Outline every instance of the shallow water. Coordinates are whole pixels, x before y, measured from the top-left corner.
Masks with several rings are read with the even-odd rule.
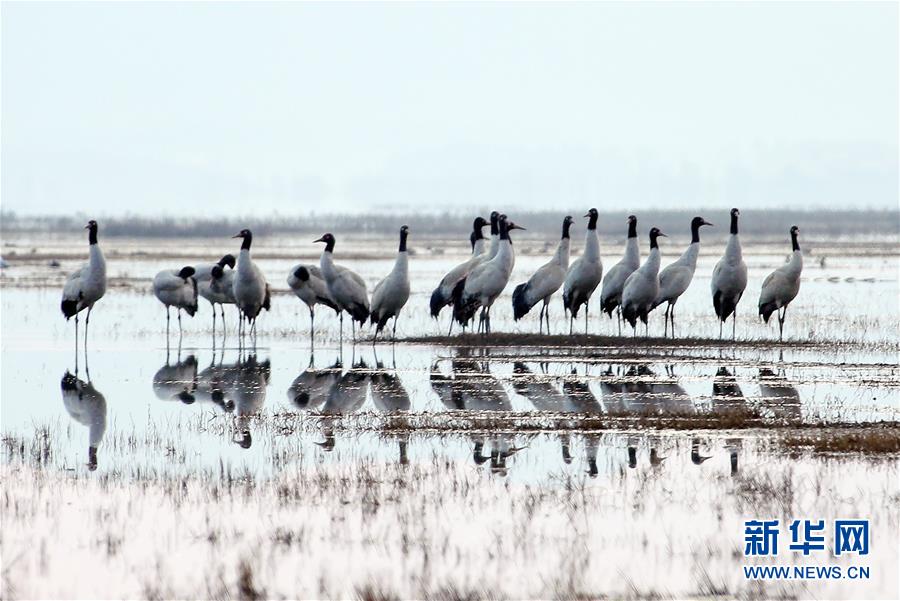
[[[900,404],[896,257],[865,252],[819,267],[810,260],[800,295],[788,314],[787,336],[807,345],[697,345],[686,337],[718,336],[708,297],[708,275],[717,256],[704,254],[694,284],[678,305],[684,341],[547,347],[351,342],[348,326],[341,341],[336,317],[320,309],[313,347],[306,308],[286,293],[260,321],[255,347],[239,349],[230,310],[227,337],[213,336],[209,306],[185,322],[181,338],[174,320],[167,344],[164,310],[149,292],[149,276],[198,253],[203,244],[172,251],[170,242],[142,243],[146,254],[109,260],[113,283],[92,317],[88,352],[75,355],[73,326],[58,315],[59,286],[71,260],[58,269],[9,257],[2,281],[2,405],[4,525],[0,539],[4,558],[17,558],[3,573],[4,597],[225,596],[250,583],[268,596],[355,596],[371,589],[406,598],[450,590],[512,597],[702,595],[897,598],[897,547],[897,457],[818,456],[781,448],[779,436],[801,426],[897,421]],[[874,532],[870,581],[754,583],[742,579],[743,519],[769,517],[819,519],[870,517]],[[401,338],[445,333],[447,315],[437,324],[426,316],[429,292],[445,270],[464,256],[420,254],[410,259],[414,293],[397,329]],[[763,428],[674,430],[616,426],[619,416],[656,414],[697,415],[738,410],[759,414]],[[761,245],[747,254],[752,277],[738,329],[738,340],[772,339],[778,331],[752,321],[751,310],[763,274],[784,258],[777,246]],[[370,258],[347,261],[373,285],[393,261],[377,239],[351,251]],[[502,297],[493,315],[494,331],[532,332],[537,319],[513,324],[508,297]],[[260,263],[279,289],[293,259],[273,255]],[[520,253],[513,280],[523,280],[544,258]],[[590,330],[612,335],[616,324],[594,314]],[[816,563],[816,559],[787,554],[776,563]],[[560,311],[554,314],[554,331],[568,329]],[[850,565],[827,554],[817,564]],[[650,332],[659,335],[661,317],[654,316]],[[533,251],[540,246],[525,240],[516,247]]]

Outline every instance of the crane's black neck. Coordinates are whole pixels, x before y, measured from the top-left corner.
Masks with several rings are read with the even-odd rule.
[[[408,233],[405,229],[400,231],[400,235],[399,248],[399,252],[405,252],[407,249],[407,239]]]
[[[95,245],[98,243],[97,234],[97,226],[93,226],[89,228],[89,245]]]
[[[477,231],[478,230],[474,231],[470,234],[470,244],[473,251],[474,251],[476,242],[479,239],[477,235]]]
[[[332,238],[326,241],[325,252],[333,253],[335,242],[334,238]]]
[[[658,249],[658,241],[657,243],[658,234],[655,232],[651,232],[649,236],[650,242],[650,248],[651,250],[656,249]]]
[[[733,236],[738,234],[738,214],[732,214],[731,217],[730,228],[730,232]]]
[[[800,249],[798,238],[798,233],[794,231],[791,232],[792,246],[792,250],[795,251],[799,251]]]
[[[499,234],[500,240],[509,240],[511,244],[511,240],[509,236],[509,232],[507,222],[504,220],[499,222],[498,227],[499,225]]]
[[[498,221],[498,216],[492,215],[490,219],[490,227],[492,236],[498,235],[500,233]]]
[[[248,232],[244,237],[243,235],[243,242],[242,240],[241,250],[249,250],[251,246],[252,240],[252,236],[253,235]]]
[[[571,220],[567,219],[563,221],[562,229],[562,233],[561,238],[566,239],[570,238],[570,232]]]
[[[637,238],[637,219],[629,221],[628,227],[628,233],[627,238]]]
[[[588,230],[596,230],[598,215],[597,213],[591,213],[589,219],[588,226]]]
[[[477,222],[473,225],[473,231],[471,237],[474,245],[474,240],[480,240],[484,238],[483,234],[482,227],[479,226]]]
[[[691,226],[692,239],[691,240],[692,243],[700,243],[699,230],[701,223],[693,222]]]

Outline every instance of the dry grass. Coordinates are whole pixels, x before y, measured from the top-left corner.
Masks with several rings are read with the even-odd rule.
[[[877,454],[900,454],[900,430],[895,423],[882,426],[875,426],[867,428],[855,428],[851,430],[832,430],[810,433],[790,433],[780,439],[781,445],[785,448],[793,450],[811,450],[816,453],[834,453],[839,454],[854,453]]]

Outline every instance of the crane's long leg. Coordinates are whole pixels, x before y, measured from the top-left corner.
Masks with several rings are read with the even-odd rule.
[[[392,341],[396,341],[396,333],[397,321],[398,315],[395,315],[394,318],[393,322],[392,335]]]
[[[588,329],[588,302],[585,302],[584,309],[585,307],[585,335],[589,334]]]
[[[722,332],[724,321],[720,319],[720,325],[719,338],[721,341],[722,336]]]
[[[669,312],[671,307],[671,303],[669,303],[666,308],[666,310],[664,314],[664,338],[667,338],[668,330]]]
[[[87,312],[85,323],[84,341],[85,355],[87,355],[88,334],[89,324],[90,315],[92,310],[92,305],[88,307]],[[87,363],[87,358],[85,360]]]
[[[78,337],[78,326],[79,320],[76,312],[75,319],[75,364],[76,376],[78,371],[78,356],[79,352]]]
[[[177,317],[179,328],[179,337],[181,338],[182,334],[183,336],[183,331],[181,317],[181,310],[182,309],[178,308],[177,313]]]
[[[622,323],[621,304],[619,304],[616,308],[617,317],[618,335],[621,336],[622,334]]]
[[[735,309],[733,313],[733,327],[732,340],[734,341],[736,338],[736,306]]]
[[[216,330],[216,317],[215,304],[211,302],[213,321],[213,340],[215,340]]]
[[[310,337],[312,341],[314,338],[314,311],[312,306],[309,307],[310,321]]]
[[[573,335],[574,319],[574,314],[570,312],[569,314],[570,318],[570,331],[569,335],[571,336]]]
[[[672,337],[674,340],[676,336],[675,331],[674,315],[675,313],[675,305],[673,304],[672,303],[671,308],[670,318],[671,324]]]
[[[167,343],[167,347],[168,345],[169,338],[170,332],[170,308],[167,304],[166,306],[167,314],[167,326],[166,331]]]
[[[550,330],[549,307],[549,300],[547,300],[544,305],[545,313],[545,317],[547,328],[547,334],[550,335]]]
[[[783,306],[783,311],[779,313],[779,341],[782,342],[783,340],[783,327],[786,316],[786,312],[787,306]]]

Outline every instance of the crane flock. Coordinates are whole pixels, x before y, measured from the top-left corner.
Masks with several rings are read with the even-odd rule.
[[[553,296],[562,288],[563,307],[569,319],[569,335],[573,334],[575,320],[583,307],[587,334],[589,301],[601,282],[600,306],[611,317],[616,311],[620,335],[622,322],[629,323],[635,336],[638,320],[645,324],[646,337],[650,312],[665,303],[664,336],[675,335],[675,304],[692,283],[699,253],[701,226],[713,226],[700,215],[690,222],[691,243],[679,258],[661,270],[660,238],[667,237],[656,226],[649,229],[649,253],[642,264],[635,215],[627,217],[627,235],[623,258],[604,275],[597,230],[598,212],[594,207],[584,216],[588,221],[582,255],[570,264],[570,231],[574,221],[570,215],[563,218],[561,236],[553,256],[512,292],[513,319],[519,321],[540,303],[539,332],[550,332],[549,306]],[[370,298],[364,278],[349,268],[334,262],[335,236],[328,232],[313,242],[325,244],[319,264],[298,264],[291,268],[286,279],[289,289],[307,306],[310,317],[310,338],[315,338],[315,305],[327,306],[338,314],[342,333],[344,312],[350,316],[354,342],[357,322],[361,328],[368,322],[375,326],[374,341],[392,318],[391,337],[396,340],[397,322],[411,295],[407,224],[400,227],[398,251],[392,270],[376,285]],[[224,328],[224,305],[235,305],[239,313],[239,337],[256,336],[256,319],[271,308],[272,289],[262,271],[250,256],[253,234],[245,228],[232,238],[242,238],[238,258],[226,253],[218,262],[164,270],[155,276],[151,285],[155,296],[166,308],[168,338],[170,309],[175,307],[181,332],[181,311],[193,316],[197,311],[200,296],[211,304],[215,334],[216,304],[220,309]],[[477,332],[491,335],[491,310],[511,279],[516,260],[511,232],[526,229],[495,210],[488,219],[475,217],[469,239],[473,254],[442,277],[430,297],[430,316],[437,320],[445,307],[451,307],[453,320],[465,330],[478,314]],[[723,254],[711,274],[712,307],[721,328],[732,317],[732,340],[736,334],[737,307],[747,286],[748,275],[739,237],[739,209],[730,211],[730,234]],[[106,263],[98,241],[98,223],[92,219],[85,228],[89,231],[89,261],[69,275],[62,290],[61,311],[67,320],[74,316],[78,349],[78,314],[85,310],[85,348],[90,314],[95,304],[104,296],[107,286]],[[785,264],[772,272],[762,283],[757,312],[765,324],[777,312],[781,341],[787,308],[799,292],[803,261],[797,225],[790,228],[792,253]],[[482,231],[490,225],[489,243]]]

